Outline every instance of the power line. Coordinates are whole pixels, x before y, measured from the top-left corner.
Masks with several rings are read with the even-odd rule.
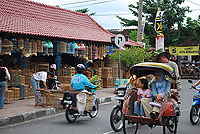
[[[113,1],[117,1],[115,0],[106,0],[108,1],[103,1],[90,4],[84,5],[82,5],[71,7],[68,8],[74,8],[79,7],[92,5],[101,4]]]
[[[189,2],[194,4],[200,6],[200,4],[198,4],[189,0],[186,1],[190,1]]]
[[[129,15],[133,13],[122,13],[120,14],[101,14],[97,15],[99,14],[95,15],[93,16],[106,16],[119,15]]]
[[[85,3],[93,1],[99,1],[97,0],[85,0],[87,1],[82,1],[70,3],[62,4],[61,4],[57,6],[68,5],[77,4],[81,3]]]

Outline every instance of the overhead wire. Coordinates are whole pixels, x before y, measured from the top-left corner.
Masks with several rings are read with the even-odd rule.
[[[97,1],[99,0],[84,0],[86,1],[81,1],[69,3],[61,4],[57,6],[68,5],[77,4],[81,3],[85,3],[90,2]]]
[[[101,4],[109,2],[115,1],[117,0],[106,0],[108,1],[103,1],[89,4],[82,5],[71,7],[67,7],[69,8],[73,8],[87,6],[92,5]]]
[[[133,13],[120,13],[118,14],[100,14],[99,15],[97,14],[93,16],[106,16],[119,15],[129,15]]]
[[[189,2],[196,5],[200,6],[200,4],[198,4],[189,0],[186,0]]]

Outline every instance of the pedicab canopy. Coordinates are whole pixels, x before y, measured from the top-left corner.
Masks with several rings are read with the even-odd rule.
[[[157,71],[163,72],[164,74],[169,76],[170,78],[175,79],[176,79],[175,76],[172,75],[173,69],[168,65],[163,63],[147,62],[143,62],[145,63],[140,63],[135,65],[131,67],[130,72],[131,75],[136,75],[138,77],[147,76],[145,75],[153,74]]]

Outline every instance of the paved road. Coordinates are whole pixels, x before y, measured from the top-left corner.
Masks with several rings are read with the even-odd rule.
[[[78,119],[75,123],[71,124],[67,123],[66,121],[63,113],[56,115],[41,118],[15,125],[11,126],[3,127],[0,128],[0,134],[113,134],[116,132],[113,132],[110,126],[109,121],[109,115],[113,106],[114,106],[116,102],[111,102],[113,103],[109,103],[101,105],[99,114],[96,118],[92,119],[88,116],[89,117],[82,117]],[[180,121],[178,126],[178,130],[177,134],[185,134],[194,133],[198,134],[200,129],[200,123],[194,126],[189,122],[189,113],[192,102],[192,98],[195,92],[194,90],[188,90],[190,85],[185,81],[187,80],[182,80],[183,89],[182,89],[181,93],[182,97],[181,104],[181,114]],[[162,132],[162,127],[158,126],[155,128],[151,130],[147,125],[142,125],[144,126],[139,126],[138,133],[139,134],[161,134]],[[115,133],[118,134],[122,134],[122,132],[118,132],[120,133]]]

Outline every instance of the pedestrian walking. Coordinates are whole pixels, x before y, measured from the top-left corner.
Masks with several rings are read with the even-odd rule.
[[[0,59],[0,82],[1,94],[0,105],[0,109],[4,109],[5,108],[4,105],[4,99],[6,87],[7,85],[6,78],[7,78],[9,83],[10,79],[10,75],[8,69],[5,67],[3,67],[3,61],[4,60]]]

